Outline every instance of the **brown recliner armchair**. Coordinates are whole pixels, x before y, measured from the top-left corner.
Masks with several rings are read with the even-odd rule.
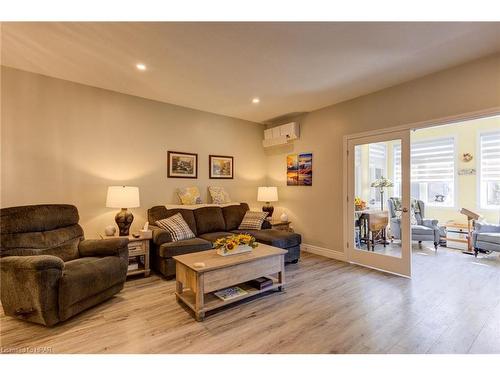
[[[0,250],[1,302],[6,315],[36,323],[51,326],[70,317],[111,297],[122,289],[126,278],[128,262],[128,238],[117,238],[98,240],[84,240],[77,209],[71,205],[61,205],[51,204],[16,207],[0,209]]]

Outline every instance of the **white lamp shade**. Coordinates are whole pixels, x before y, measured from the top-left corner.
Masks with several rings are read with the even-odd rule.
[[[133,208],[140,207],[139,192],[139,188],[131,186],[109,186],[107,192],[106,207],[113,208]]]
[[[261,202],[273,202],[278,201],[278,194],[277,187],[258,187],[258,193],[257,200]]]

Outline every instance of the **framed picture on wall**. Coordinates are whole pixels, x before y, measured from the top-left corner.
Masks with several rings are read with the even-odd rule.
[[[197,178],[198,174],[198,155],[194,153],[189,153],[172,151],[168,151],[167,156],[167,174],[168,178]]]
[[[287,186],[312,186],[312,153],[303,153],[301,154],[292,154],[288,155],[286,160],[287,166]]]
[[[234,165],[234,160],[232,156],[209,155],[209,179],[233,179]]]

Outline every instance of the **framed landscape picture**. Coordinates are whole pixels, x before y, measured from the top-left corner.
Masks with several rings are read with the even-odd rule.
[[[168,151],[167,158],[167,176],[170,178],[197,178],[198,173],[198,155],[193,153],[186,153],[182,152]]]
[[[232,156],[209,155],[209,179],[233,179],[234,165],[234,161]]]
[[[303,153],[301,154],[291,154],[287,156],[287,186],[312,186],[312,153]]]

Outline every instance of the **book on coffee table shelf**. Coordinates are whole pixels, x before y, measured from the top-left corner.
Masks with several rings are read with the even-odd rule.
[[[244,295],[248,294],[248,292],[237,285],[236,287],[225,288],[214,293],[218,298],[224,301],[230,300]]]
[[[253,287],[257,289],[261,290],[272,285],[273,285],[273,280],[267,277],[259,277],[259,278],[249,281],[248,284]]]

